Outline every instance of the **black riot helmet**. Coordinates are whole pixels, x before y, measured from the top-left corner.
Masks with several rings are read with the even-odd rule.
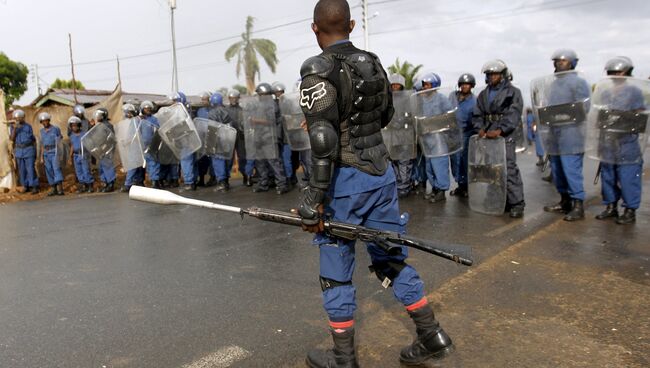
[[[259,95],[263,96],[264,95],[269,95],[271,94],[273,90],[271,85],[268,83],[260,83],[256,88],[255,92]]]
[[[459,77],[458,82],[458,87],[459,87],[463,84],[469,84],[474,88],[476,84],[476,82],[475,78],[472,74],[468,73],[464,73]]]

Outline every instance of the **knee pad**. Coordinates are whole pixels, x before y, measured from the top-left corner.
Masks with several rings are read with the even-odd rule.
[[[384,262],[372,264],[369,268],[371,272],[375,273],[375,274],[381,282],[383,287],[386,288],[392,286],[394,280],[399,274],[407,265],[404,261],[389,261],[388,262]]]

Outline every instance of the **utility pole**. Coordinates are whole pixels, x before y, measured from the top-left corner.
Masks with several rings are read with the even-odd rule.
[[[177,63],[176,44],[175,27],[174,14],[176,7],[176,0],[169,0],[169,4],[171,12],[171,22],[172,44],[173,67],[172,82],[172,88],[173,92],[178,92],[178,72]]]
[[[362,14],[363,20],[364,40],[365,50],[369,52],[369,33],[368,12],[368,0],[362,0]]]
[[[73,91],[75,104],[78,104],[77,93],[77,88],[75,75],[73,58],[72,45],[71,35],[69,32],[69,46],[70,56],[71,68],[73,87]]]
[[[32,78],[32,82],[36,84],[37,89],[39,96],[42,95],[42,92],[40,84],[40,79],[38,71],[38,65],[36,64],[32,64],[30,68],[31,78]]]

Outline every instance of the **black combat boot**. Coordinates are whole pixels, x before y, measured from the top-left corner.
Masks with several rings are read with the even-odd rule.
[[[120,190],[121,193],[128,193],[130,189],[130,186],[123,185]]]
[[[608,204],[605,210],[596,216],[594,217],[599,220],[604,220],[610,218],[617,218],[618,216],[617,203],[612,203]]]
[[[102,190],[103,193],[110,193],[114,191],[114,182],[110,182],[106,184]]]
[[[458,187],[449,193],[451,194],[449,195],[463,198],[467,198],[468,196],[468,191],[467,187],[462,186],[458,186]]]
[[[513,205],[509,210],[509,216],[512,218],[522,218],[524,215],[524,206],[520,204],[518,205]]]
[[[627,208],[625,208],[624,213],[621,215],[616,219],[616,223],[622,225],[627,224],[631,224],[635,222],[635,209]]]
[[[549,173],[550,174],[541,178],[542,180],[550,183],[553,181],[553,177],[552,173],[553,172]]]
[[[205,187],[205,185],[204,176],[199,176],[198,179],[197,183],[197,187]]]
[[[428,304],[413,311],[409,311],[409,316],[415,321],[417,337],[411,345],[402,349],[400,355],[400,362],[406,365],[418,365],[430,359],[442,358],[453,351],[453,347],[452,340],[439,325],[438,321],[435,319],[433,311]]]
[[[564,218],[564,222],[565,221],[571,222],[584,219],[584,207],[583,202],[582,200],[574,199],[572,202],[571,209]]]
[[[259,184],[253,188],[253,192],[255,193],[268,192],[269,188],[270,187],[266,187],[260,186]]]
[[[37,186],[31,188],[31,195],[35,195],[39,193],[40,191],[39,187]]]
[[[251,176],[245,175],[243,177],[243,184],[248,187],[251,187],[253,184]]]
[[[432,193],[433,193],[430,199],[430,203],[437,203],[446,201],[446,195],[444,190],[442,190],[434,189]]]
[[[85,190],[85,184],[83,184],[79,183],[78,185],[77,183],[77,189],[75,193],[78,194],[80,194],[84,192]]]
[[[56,185],[57,193],[57,195],[61,196],[65,195],[63,188],[63,184],[61,183],[60,183]]]
[[[94,191],[93,185],[92,183],[90,184],[86,184],[86,192],[89,193],[93,193]]]
[[[291,189],[291,187],[284,185],[286,186],[280,186],[276,187],[276,192],[278,195],[282,195],[288,193]]]
[[[566,214],[570,212],[572,208],[571,197],[566,193],[561,193],[561,198],[560,202],[552,205],[548,205],[543,208],[545,212],[560,213]]]
[[[152,188],[156,189],[160,189],[162,188],[161,184],[159,180],[153,180],[152,183]]]
[[[210,178],[206,183],[205,186],[207,187],[211,187],[217,185],[218,183],[216,179],[217,178],[211,177]]]
[[[180,189],[183,191],[196,191],[197,189],[197,185],[193,183],[191,184],[186,184]]]
[[[51,188],[51,189],[47,194],[48,198],[49,197],[57,195],[57,190],[56,185],[52,185]]]
[[[227,192],[228,190],[228,184],[227,186],[225,179],[224,181],[220,181],[218,182],[216,187],[216,191],[221,192]]]
[[[313,350],[309,352],[306,361],[307,365],[312,368],[358,368],[359,366],[356,358],[354,344],[354,327],[340,332],[331,331],[334,343],[333,349],[327,350]]]

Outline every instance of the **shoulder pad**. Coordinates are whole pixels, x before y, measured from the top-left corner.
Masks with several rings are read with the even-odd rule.
[[[309,75],[318,75],[324,78],[331,71],[333,67],[333,63],[329,58],[319,55],[317,56],[311,57],[304,62],[301,68],[301,77],[303,78]]]

